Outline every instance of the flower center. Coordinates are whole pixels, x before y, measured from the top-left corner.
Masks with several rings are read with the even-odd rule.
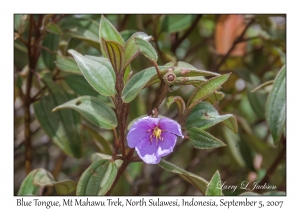
[[[157,126],[153,131],[153,135],[157,138],[161,139],[161,135],[160,137],[162,130],[161,132],[161,128],[160,130]]]
[[[158,144],[158,140],[159,140],[163,141],[163,137],[161,137],[162,130],[160,128],[156,127],[153,129],[153,132],[151,136],[150,137],[150,142],[152,143],[153,138],[155,137],[156,139],[156,144]]]

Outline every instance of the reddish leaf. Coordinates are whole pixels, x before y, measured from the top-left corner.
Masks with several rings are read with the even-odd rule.
[[[220,15],[219,19],[216,26],[215,39],[215,45],[217,53],[223,55],[227,53],[231,47],[237,37],[241,34],[245,27],[245,24],[244,19],[242,15]],[[237,44],[233,50],[230,54],[230,55],[235,56],[243,56],[245,52],[246,46],[246,42],[242,42],[242,43]]]

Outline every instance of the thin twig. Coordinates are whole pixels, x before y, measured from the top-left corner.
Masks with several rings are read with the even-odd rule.
[[[198,15],[197,15],[193,22],[186,32],[185,32],[183,36],[177,40],[176,41],[172,46],[171,50],[174,54],[175,52],[178,47],[190,34],[195,28],[195,27],[200,19],[201,19],[202,15],[202,14]]]
[[[29,71],[26,84],[26,94],[25,94],[23,103],[24,107],[24,112],[25,139],[24,143],[25,147],[25,166],[26,174],[29,174],[32,168],[31,163],[32,156],[31,145],[31,136],[30,123],[31,119],[30,114],[30,95],[33,75],[31,71]],[[27,47],[29,66],[29,68],[33,68],[34,66],[32,57],[31,52],[31,35],[33,27],[33,17],[34,16],[30,15],[28,36],[28,40],[27,43],[28,43]]]

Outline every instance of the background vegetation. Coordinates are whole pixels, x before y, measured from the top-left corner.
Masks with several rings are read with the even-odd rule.
[[[226,95],[223,99],[214,103],[214,107],[220,114],[231,113],[236,117],[239,127],[237,135],[233,133],[221,123],[209,128],[209,132],[226,143],[226,147],[204,150],[195,149],[190,142],[186,141],[175,147],[175,151],[169,155],[165,159],[183,168],[208,180],[219,170],[222,181],[226,181],[226,185],[238,185],[243,181],[268,183],[277,187],[275,191],[286,191],[285,128],[285,117],[282,121],[283,135],[278,135],[275,139],[266,116],[270,109],[267,105],[267,99],[272,89],[274,80],[280,69],[285,68],[286,38],[286,15],[123,15],[111,15],[104,15],[116,28],[126,41],[134,32],[141,31],[153,37],[151,43],[156,50],[159,58],[157,64],[162,65],[169,62],[185,61],[200,69],[223,74],[232,72],[228,81],[222,85],[221,91]],[[96,91],[92,89],[80,74],[77,65],[68,53],[68,49],[74,49],[84,55],[101,56],[99,37],[99,24],[101,15],[23,15],[19,14],[14,16],[14,134],[14,191],[16,195],[24,178],[35,168],[44,168],[51,173],[55,180],[70,179],[77,183],[81,175],[91,163],[90,156],[96,152],[112,154],[113,133],[96,127],[84,119],[75,117],[74,124],[78,135],[70,137],[82,142],[82,153],[80,158],[71,157],[60,149],[45,132],[37,119],[33,104],[39,101],[43,95],[51,94],[56,95],[61,91],[68,93],[64,99],[52,99],[64,102],[77,96],[88,95],[100,97]],[[129,165],[114,189],[111,195],[200,195],[197,189],[177,175],[164,170],[156,165],[147,165],[140,161]],[[130,103],[129,122],[149,112],[158,85],[153,85],[141,91],[138,97]],[[134,74],[153,65],[148,59],[140,55],[130,64]],[[159,114],[173,118],[177,117],[176,106],[167,107],[165,100],[158,109]],[[194,87],[188,85],[169,92],[167,96],[181,95],[186,101]],[[40,194],[53,195],[59,194],[59,188],[48,186]],[[46,69],[54,82],[47,86],[42,80]],[[238,189],[237,191],[223,190],[224,195],[238,195],[245,191]],[[102,97],[103,102],[111,103],[108,97]],[[285,101],[285,97],[280,97],[276,101]],[[261,84],[265,84],[259,89],[252,91]],[[285,112],[285,108],[274,112]],[[261,189],[258,193],[268,192]]]

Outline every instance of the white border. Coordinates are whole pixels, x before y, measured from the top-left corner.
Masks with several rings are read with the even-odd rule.
[[[40,1],[24,0],[22,1],[5,1],[1,3],[1,17],[0,21],[1,29],[1,69],[2,77],[0,90],[2,99],[1,114],[1,140],[2,146],[0,162],[1,169],[1,199],[0,206],[9,209],[15,209],[17,197],[13,197],[13,168],[14,164],[13,159],[13,70],[13,13],[20,13],[113,13],[118,14],[125,13],[129,13],[133,14],[138,13],[163,13],[250,13],[287,13],[287,97],[288,101],[287,116],[287,197],[259,197],[258,200],[284,200],[284,205],[282,209],[298,206],[298,196],[299,182],[297,178],[299,171],[298,149],[299,143],[299,134],[297,131],[299,123],[297,121],[300,104],[298,99],[299,95],[298,90],[299,78],[299,15],[297,1],[289,2],[280,0],[222,1],[217,1],[213,0],[207,1],[186,0],[182,1],[163,1],[159,0],[141,1],[134,0],[112,1],[76,1],[64,0]],[[58,197],[43,197],[44,200],[61,200],[64,198]],[[245,199],[240,197],[225,197],[226,200],[237,199]],[[81,207],[69,207],[64,209],[78,209]],[[165,199],[173,199],[176,197],[162,197]],[[107,199],[103,197],[99,198],[94,197],[91,199]],[[30,209],[42,209],[39,207],[31,207]],[[222,198],[218,197],[213,199],[218,200]],[[18,207],[18,209],[29,209],[29,208],[22,208]],[[212,199],[211,196],[204,199]],[[161,209],[167,207],[155,207]],[[124,199],[127,197],[120,197]],[[251,197],[252,200],[256,198]]]

